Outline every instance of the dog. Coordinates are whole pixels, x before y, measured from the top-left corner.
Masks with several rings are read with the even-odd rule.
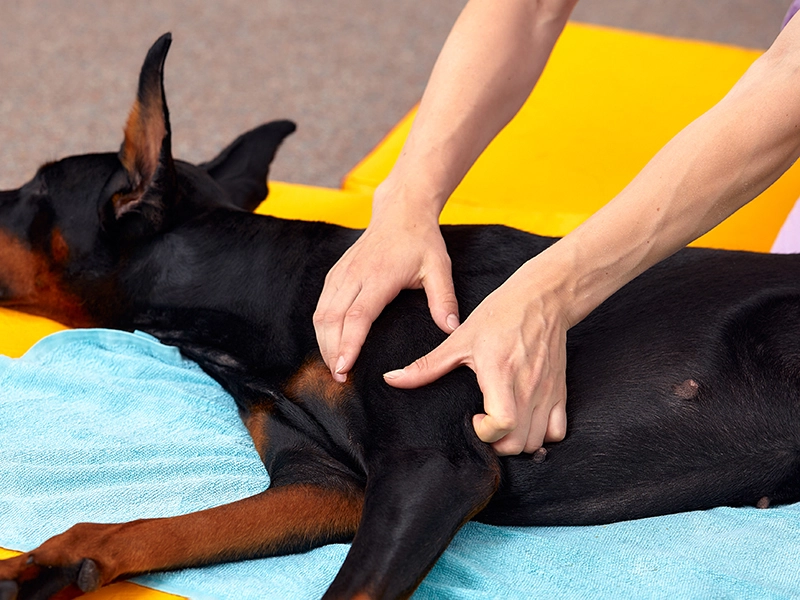
[[[361,232],[325,223],[293,221],[251,214],[267,194],[267,170],[276,150],[295,124],[276,120],[242,135],[207,164],[194,165],[174,159],[162,71],[172,37],[167,33],[152,46],[142,67],[137,95],[119,152],[75,156],[42,166],[30,183],[0,194],[0,304],[78,327],[97,326],[149,332],[195,361],[231,394],[271,479],[271,487],[253,497],[194,514],[120,524],[78,524],[28,553],[0,562],[0,600],[71,597],[134,574],[304,551],[331,542],[353,543],[325,598],[399,598],[412,594],[459,529],[470,519],[497,525],[598,524],[712,507],[794,502],[800,495],[800,256],[685,249],[633,280],[572,329],[568,337],[568,436],[529,455],[499,457],[476,437],[470,419],[482,409],[482,396],[473,373],[463,366],[423,389],[399,390],[385,384],[381,374],[421,356],[443,341],[444,335],[431,321],[423,291],[403,291],[377,319],[347,383],[334,383],[316,348],[312,315],[327,272]],[[556,241],[499,226],[449,226],[441,229],[449,251],[461,315],[465,316],[522,264]]]

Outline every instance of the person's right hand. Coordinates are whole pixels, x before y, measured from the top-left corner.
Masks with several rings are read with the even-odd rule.
[[[388,303],[392,301],[402,289],[425,289],[433,321],[446,333],[450,333],[459,325],[458,308],[453,286],[450,260],[438,224],[437,215],[427,218],[406,214],[402,204],[396,203],[397,209],[376,210],[368,227],[352,247],[348,249],[328,274],[313,319],[317,339],[323,359],[337,381],[343,382],[358,356],[371,325]]]

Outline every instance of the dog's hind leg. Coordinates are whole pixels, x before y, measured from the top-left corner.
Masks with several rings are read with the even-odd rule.
[[[294,484],[267,490],[261,494],[229,504],[177,517],[141,520],[119,524],[77,524],[61,535],[55,536],[31,552],[0,562],[0,600],[60,597],[72,597],[114,581],[142,573],[304,551],[328,543],[349,541],[354,535],[361,513],[363,497],[361,492],[350,486],[335,488],[309,484]]]
[[[496,459],[491,455],[481,456],[415,449],[402,452],[391,452],[391,456],[371,466],[366,489],[362,520],[350,551],[340,571],[324,597],[329,598],[400,598],[410,596],[447,546],[460,527],[482,508],[496,491],[500,477]]]

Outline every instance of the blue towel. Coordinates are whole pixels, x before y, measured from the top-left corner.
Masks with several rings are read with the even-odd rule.
[[[259,492],[270,483],[229,396],[195,365],[149,336],[104,330],[71,330],[48,336],[18,360],[0,358],[0,547],[28,550],[79,521],[113,522],[183,513],[221,504]],[[800,598],[800,504],[763,510],[722,508],[595,527],[499,528],[470,522],[459,534],[416,593],[416,599],[479,598]],[[349,547],[338,543],[303,554],[145,576],[135,580],[146,585],[196,599],[318,598],[335,576]]]

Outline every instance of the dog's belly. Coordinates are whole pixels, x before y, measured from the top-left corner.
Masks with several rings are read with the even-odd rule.
[[[489,523],[511,525],[559,525],[598,524],[725,505],[734,506],[784,503],[800,500],[800,466],[798,446],[800,388],[779,390],[780,386],[758,385],[761,389],[737,384],[717,394],[692,384],[677,385],[671,396],[658,389],[645,392],[622,388],[617,397],[572,398],[573,407],[568,410],[571,425],[566,439],[534,454],[503,458],[504,474],[501,488],[477,520]]]
[[[800,290],[795,282],[765,285],[768,275],[715,288],[726,297],[703,295],[703,283],[688,269],[682,290],[676,291],[675,279],[659,278],[660,287],[644,280],[603,308],[573,331],[569,344],[567,387],[568,437],[561,443],[547,445],[547,454],[505,458],[502,487],[476,520],[494,524],[533,525],[595,524],[712,507],[786,503],[800,499]],[[664,295],[662,303],[654,300],[657,293]]]

